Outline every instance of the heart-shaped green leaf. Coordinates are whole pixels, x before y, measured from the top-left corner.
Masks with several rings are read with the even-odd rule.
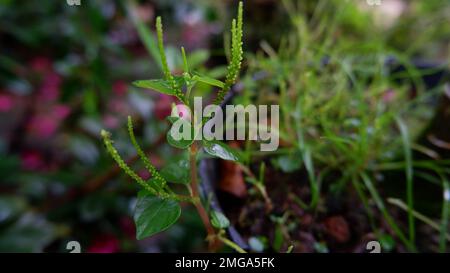
[[[136,238],[140,240],[165,230],[175,223],[181,214],[181,209],[179,205],[175,200],[167,199],[162,199],[156,196],[143,196],[138,198],[134,215],[134,219],[136,226]]]
[[[177,183],[188,184],[190,181],[190,176],[189,161],[184,157],[180,158],[177,158],[171,161],[166,163],[165,167],[161,169],[160,173],[163,178],[172,183]]]
[[[189,147],[194,141],[194,139],[190,140],[189,139],[187,140],[182,139],[180,140],[175,140],[170,133],[167,133],[167,140],[170,145],[176,148],[181,149],[185,149]]]
[[[209,154],[216,157],[226,160],[233,161],[237,161],[235,162],[241,161],[240,155],[238,151],[237,151],[225,144],[221,142],[217,141],[205,141],[207,140],[203,141],[204,146],[204,150]]]
[[[169,119],[172,123],[172,127],[167,134],[167,140],[170,145],[180,149],[185,149],[187,148],[194,142],[195,136],[194,128],[192,126],[189,120],[185,120],[181,118],[176,117],[172,117]],[[189,133],[184,139],[184,130]],[[178,125],[180,125],[179,130],[181,131],[177,131],[177,127],[173,127]],[[177,139],[175,137],[176,135]]]

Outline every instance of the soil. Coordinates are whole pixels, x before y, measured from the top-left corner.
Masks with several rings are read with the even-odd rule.
[[[262,236],[268,239],[269,243],[265,251],[274,252],[285,252],[292,244],[294,252],[354,252],[358,253],[367,252],[366,247],[368,241],[377,240],[371,226],[366,209],[351,185],[339,193],[332,192],[327,184],[323,185],[320,201],[315,211],[303,207],[297,202],[298,198],[308,205],[311,196],[306,173],[300,171],[294,173],[286,174],[276,170],[268,164],[266,171],[266,189],[273,206],[272,210],[268,212],[268,206],[261,194],[247,183],[248,193],[246,197],[240,197],[219,189],[217,195],[220,204],[226,215],[244,240],[248,241],[249,238]],[[371,209],[376,227],[382,227],[378,230],[395,238],[385,221],[373,206]],[[393,207],[389,207],[390,212],[404,231],[405,213]],[[405,248],[395,239],[395,244],[390,251],[397,252],[406,252]],[[418,226],[418,235],[424,232],[429,235],[431,230]],[[285,218],[282,224],[274,219]],[[424,247],[423,251],[433,251]],[[429,240],[433,236],[424,236]],[[421,245],[429,245],[428,241]],[[279,243],[280,235],[283,240]]]

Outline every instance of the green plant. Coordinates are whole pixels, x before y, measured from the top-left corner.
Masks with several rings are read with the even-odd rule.
[[[291,20],[292,31],[282,41],[278,50],[263,42],[261,46],[264,53],[249,57],[249,77],[263,71],[266,76],[257,83],[248,84],[241,100],[245,102],[256,98],[256,103],[269,104],[276,101],[280,106],[281,113],[280,138],[285,146],[272,155],[273,165],[286,172],[293,172],[303,167],[308,178],[311,192],[310,203],[298,200],[301,208],[316,211],[324,183],[330,184],[331,191],[337,194],[351,187],[357,192],[366,208],[371,226],[377,236],[381,238],[382,232],[374,216],[373,203],[398,240],[411,251],[416,251],[416,216],[414,204],[414,187],[419,173],[425,171],[433,172],[434,183],[441,183],[444,192],[448,192],[449,161],[432,158],[421,160],[414,158],[414,152],[428,157],[433,152],[415,142],[432,116],[428,99],[443,90],[438,88],[424,92],[422,77],[423,71],[416,70],[408,60],[412,57],[390,47],[376,35],[365,37],[361,34],[346,33],[342,30],[349,24],[347,14],[356,8],[351,2],[336,1],[336,5],[323,5],[321,0],[311,17],[301,11],[301,2],[285,0],[284,4]],[[399,170],[404,173],[407,220],[407,233],[401,223],[392,216],[380,191],[379,178],[385,171]],[[448,201],[444,197],[440,233],[440,250],[445,251],[448,222]],[[406,68],[404,72],[390,73],[386,65],[387,56],[394,56],[397,61]],[[248,145],[245,153],[251,159],[261,154]],[[378,30],[366,23],[364,33],[377,33]],[[410,92],[411,84],[417,88],[417,95],[413,97]],[[353,42],[353,36],[362,37]],[[370,22],[370,16],[363,21]],[[253,79],[243,79],[248,82]]]
[[[195,206],[207,232],[207,239],[211,250],[216,250],[220,241],[239,251],[244,251],[225,237],[223,229],[230,224],[224,215],[216,211],[208,211],[199,193],[199,180],[197,176],[197,164],[200,148],[204,147],[205,152],[212,156],[219,157],[226,160],[239,160],[239,155],[234,150],[223,143],[205,140],[201,141],[194,140],[195,133],[193,129],[190,140],[175,140],[169,131],[167,135],[167,142],[176,148],[187,150],[189,154],[188,158],[183,158],[169,164],[159,172],[154,167],[138,144],[134,135],[131,117],[128,117],[128,123],[129,135],[134,146],[144,165],[152,177],[147,181],[141,178],[126,164],[112,144],[109,133],[105,131],[101,132],[106,148],[121,169],[144,189],[139,193],[134,217],[137,229],[137,239],[142,239],[162,231],[174,224],[180,216],[181,212],[180,202],[189,202]],[[232,21],[231,38],[231,57],[226,76],[224,82],[203,75],[190,69],[184,48],[181,49],[184,71],[183,75],[173,75],[168,65],[163,44],[163,29],[160,16],[156,21],[156,26],[159,52],[164,79],[141,80],[134,82],[135,86],[154,90],[160,93],[176,97],[181,104],[188,106],[192,114],[194,109],[191,104],[193,87],[199,82],[215,87],[220,87],[215,103],[220,104],[224,97],[236,80],[239,73],[243,56],[242,44],[243,28],[243,5],[240,1],[238,11],[238,17]],[[184,119],[180,116],[171,116],[167,119],[173,123],[179,121],[190,128],[194,128],[195,117],[191,120]],[[173,190],[172,183],[184,184],[190,194],[184,195],[177,193]],[[183,87],[187,89],[183,93]]]

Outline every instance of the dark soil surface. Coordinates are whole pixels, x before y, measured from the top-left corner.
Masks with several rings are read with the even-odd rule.
[[[268,239],[268,247],[265,251],[285,252],[291,244],[294,252],[354,252],[358,253],[367,252],[366,248],[367,242],[377,239],[371,226],[371,222],[366,209],[351,185],[346,186],[340,193],[332,192],[326,183],[322,187],[320,200],[316,210],[310,210],[299,205],[298,198],[308,205],[311,197],[306,173],[300,172],[285,174],[270,167],[266,168],[266,190],[273,206],[271,210],[260,193],[247,183],[248,192],[245,197],[238,197],[234,194],[218,189],[218,199],[225,213],[246,242],[249,238],[262,236]],[[373,217],[373,223],[387,239],[383,244],[393,252],[405,252],[406,250],[396,238],[383,218],[375,208],[374,204],[370,204]],[[418,245],[423,245],[421,251],[433,251],[427,247],[433,239],[432,230],[422,226],[418,226]],[[405,230],[406,213],[394,207],[389,207],[389,211],[399,225]],[[274,218],[285,219],[281,223]]]

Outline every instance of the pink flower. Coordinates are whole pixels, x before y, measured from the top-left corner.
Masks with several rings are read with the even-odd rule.
[[[50,115],[51,116],[41,115],[43,114],[36,116],[31,119],[27,127],[28,130],[30,134],[37,136],[37,137],[45,139],[50,137],[54,135],[57,130],[59,123],[54,117]]]
[[[389,89],[387,90],[383,93],[383,94],[382,98],[385,103],[389,103],[394,101],[396,96],[396,92],[394,90],[390,89]]]
[[[45,76],[44,80],[38,92],[39,92],[39,99],[45,101],[55,101],[59,97],[61,82],[62,84],[62,79],[60,75],[56,73],[52,72]]]
[[[120,122],[118,118],[112,115],[105,115],[103,118],[103,124],[109,129],[113,129],[118,128],[118,127],[120,124]]]
[[[43,168],[45,164],[42,156],[39,152],[35,151],[27,151],[21,154],[21,165],[24,170],[33,171],[39,170]]]
[[[95,238],[91,246],[88,247],[87,252],[90,253],[115,253],[120,251],[120,243],[118,239],[114,236],[109,234],[104,234]]]
[[[131,239],[135,239],[136,229],[135,230],[135,225],[133,221],[130,217],[122,217],[119,222],[119,225],[121,229],[126,235],[127,237]]]
[[[12,96],[8,95],[4,94],[6,95],[0,95],[0,112],[8,112],[12,109],[14,105],[14,101]]]
[[[120,113],[127,113],[132,110],[129,109],[129,105],[126,100],[116,97],[109,100],[107,108],[108,108],[109,112]]]
[[[183,119],[187,120],[191,120],[191,113],[189,107],[183,104],[178,104],[174,107],[173,107],[171,115],[173,116],[177,116]]]
[[[51,62],[49,58],[41,56],[37,57],[36,57],[30,61],[30,66],[33,71],[39,73],[44,73],[42,74],[49,72],[51,68]]]
[[[59,120],[63,120],[64,119],[70,114],[71,110],[69,106],[62,104],[58,104],[57,106],[56,104],[52,110],[52,114],[55,115],[53,116]]]
[[[39,138],[44,139],[48,138],[54,135],[65,118],[70,114],[71,110],[67,105],[61,104],[51,105],[47,107],[46,111],[42,112],[38,112],[34,117],[32,117],[27,126],[27,129],[30,134]]]
[[[150,174],[146,169],[140,169],[142,170],[138,171],[138,175],[143,179],[146,180],[150,179],[151,175]]]
[[[126,82],[119,80],[114,82],[113,85],[112,89],[115,95],[116,94],[118,96],[122,96],[127,92],[128,86]]]

